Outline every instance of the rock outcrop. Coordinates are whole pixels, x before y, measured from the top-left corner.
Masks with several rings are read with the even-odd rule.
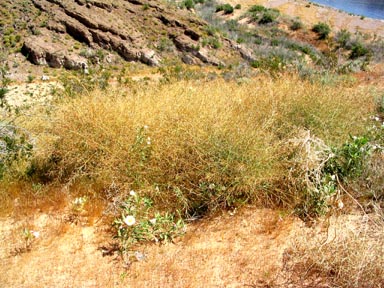
[[[27,56],[28,60],[37,65],[47,65],[54,68],[59,68],[63,67],[67,69],[75,70],[87,68],[87,59],[83,57],[75,55],[70,56],[60,51],[61,45],[56,45],[53,43],[49,43],[42,41],[39,37],[35,36],[30,36],[24,43],[22,49],[22,53]]]
[[[195,64],[224,65],[223,61],[219,60],[215,49],[208,47],[201,48],[201,42],[204,36],[204,28],[207,24],[186,10],[181,10],[174,7],[166,7],[157,0],[146,1],[142,0],[116,0],[112,1],[102,0],[85,1],[81,0],[32,0],[34,6],[44,13],[48,19],[45,27],[39,30],[40,34],[27,37],[21,52],[33,63],[39,65],[48,65],[52,67],[64,67],[70,69],[83,69],[87,59],[74,52],[71,46],[77,41],[94,50],[102,49],[115,52],[127,61],[138,61],[153,66],[159,66],[163,58],[172,57],[178,57],[187,63]],[[230,45],[223,45],[222,50],[234,50]],[[64,36],[69,34],[74,42],[68,42],[68,36]]]

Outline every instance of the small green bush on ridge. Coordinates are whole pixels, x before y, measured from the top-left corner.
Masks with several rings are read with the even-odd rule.
[[[328,24],[320,22],[319,22],[312,27],[312,31],[316,32],[318,35],[320,40],[321,39],[326,39],[331,31],[331,29]]]

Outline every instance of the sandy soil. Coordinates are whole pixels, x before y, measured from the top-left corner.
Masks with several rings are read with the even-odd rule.
[[[283,259],[283,253],[295,233],[294,231],[303,226],[302,222],[291,217],[282,217],[278,212],[267,210],[247,209],[234,215],[226,214],[211,219],[189,224],[185,236],[177,240],[177,244],[156,245],[152,244],[139,247],[137,252],[145,254],[145,260],[133,262],[128,268],[123,266],[124,262],[115,255],[103,257],[100,247],[107,245],[112,240],[106,225],[97,224],[93,226],[69,223],[64,215],[54,214],[41,214],[31,215],[28,220],[15,220],[15,218],[0,219],[0,239],[3,244],[0,249],[0,287],[246,287],[265,287],[269,283],[276,281],[277,271],[281,270]],[[33,240],[30,251],[22,251],[25,246],[22,234],[23,227],[40,232],[39,238]]]

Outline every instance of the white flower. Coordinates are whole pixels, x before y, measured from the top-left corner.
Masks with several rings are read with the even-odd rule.
[[[136,196],[136,194],[134,190],[132,190],[128,193],[132,196]]]
[[[134,255],[138,261],[144,261],[146,258],[145,254],[138,251],[135,251]]]
[[[34,238],[39,238],[40,236],[40,232],[38,231],[30,231]]]
[[[337,202],[338,207],[340,210],[343,209],[344,205],[344,203],[340,200],[338,200],[338,204]]]
[[[336,176],[335,175],[331,175],[331,180],[334,181],[336,180]]]
[[[152,218],[154,219],[150,219],[149,222],[153,225],[157,224],[156,223],[156,218]]]
[[[149,136],[147,139],[147,145],[150,145],[151,143],[151,138]]]
[[[148,125],[144,125],[143,128],[146,130],[149,128]]]
[[[128,226],[132,226],[134,225],[136,221],[134,216],[130,215],[126,216],[123,220],[123,222]]]

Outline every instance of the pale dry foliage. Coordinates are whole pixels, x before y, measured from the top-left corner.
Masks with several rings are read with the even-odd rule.
[[[197,213],[231,205],[239,201],[251,201],[268,205],[277,204],[292,204],[293,195],[283,189],[287,180],[292,149],[290,139],[301,137],[303,131],[310,131],[311,135],[328,144],[340,144],[347,138],[349,133],[358,133],[364,131],[368,116],[373,110],[373,96],[365,89],[354,87],[353,83],[341,83],[331,86],[303,81],[294,76],[285,75],[278,80],[263,76],[242,84],[230,81],[218,80],[208,82],[198,81],[181,81],[169,84],[137,85],[96,92],[62,101],[46,115],[36,113],[32,119],[28,118],[24,125],[37,136],[36,155],[33,162],[34,176],[38,180],[60,182],[68,184],[91,184],[101,192],[113,183],[148,194],[168,209],[178,209],[186,213]]]
[[[380,219],[373,215],[343,215],[328,219],[326,227],[309,228],[301,230],[298,234],[291,249],[287,250],[286,255],[288,271],[292,272],[291,279],[294,282],[300,282],[304,281],[309,285],[317,282],[328,283],[333,287],[384,287],[384,224],[383,219]]]

